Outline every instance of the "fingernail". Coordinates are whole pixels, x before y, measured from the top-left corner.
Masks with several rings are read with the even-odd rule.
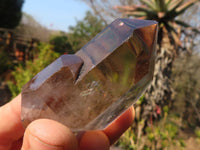
[[[38,138],[34,136],[31,134],[29,134],[29,150],[64,150],[63,146],[61,146],[49,145],[49,144],[42,141]]]

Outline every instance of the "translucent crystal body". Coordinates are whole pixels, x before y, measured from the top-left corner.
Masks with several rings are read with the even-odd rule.
[[[157,35],[157,23],[154,21],[126,19],[117,19],[108,26],[100,33],[74,55],[63,55],[39,73],[23,87],[22,94],[22,120],[25,127],[32,121],[39,118],[47,118],[56,120],[66,125],[74,131],[103,129],[129,107],[138,99],[152,80],[153,76]]]

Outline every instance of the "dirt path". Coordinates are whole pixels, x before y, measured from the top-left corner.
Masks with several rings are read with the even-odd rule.
[[[186,146],[185,149],[186,150],[200,150],[200,139],[194,138],[195,137],[190,137],[189,139],[184,141]]]

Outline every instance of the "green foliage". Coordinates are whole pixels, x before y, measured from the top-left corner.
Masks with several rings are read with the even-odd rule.
[[[1,0],[0,3],[0,27],[3,28],[14,28],[19,24],[21,17],[22,13],[21,15],[21,9],[24,2],[24,0]]]
[[[68,40],[70,44],[71,45],[73,50],[76,51],[80,49],[82,47],[89,41],[98,33],[102,30],[105,26],[102,20],[98,18],[98,17],[94,15],[90,12],[88,11],[86,14],[85,18],[81,21],[77,21],[77,22],[76,26],[68,28],[70,29],[68,36]]]
[[[59,56],[59,54],[53,51],[51,45],[47,44],[45,44],[41,43],[38,47],[39,51],[39,53],[37,57],[33,62],[29,60],[30,61],[26,61],[26,65],[25,66],[21,65],[17,66],[13,72],[12,73],[13,76],[15,81],[14,82],[10,82],[8,83],[10,91],[11,91],[13,97],[17,96],[21,91],[22,86],[26,83],[32,78],[40,71],[48,65]]]
[[[90,12],[88,11],[84,19],[80,21],[77,21],[77,24],[74,26],[69,27],[69,33],[65,34],[62,34],[51,37],[50,42],[50,43],[54,45],[54,51],[59,53],[61,54],[65,53],[72,54],[79,50],[97,34],[102,30],[105,26],[102,20],[95,16]]]
[[[164,106],[163,109],[164,112],[167,113],[169,112],[169,110],[168,106]]]
[[[143,94],[138,101],[137,100],[136,104],[140,105],[144,102],[145,98],[145,96]]]
[[[195,131],[195,135],[200,139],[200,129],[196,129]]]
[[[129,128],[122,136],[118,142],[117,141],[116,146],[122,147],[123,149],[128,150],[136,150],[137,146],[136,146],[135,142],[137,138],[132,129],[133,128]]]
[[[72,54],[75,52],[72,50],[72,46],[69,44],[67,35],[59,35],[51,37],[50,42],[53,46],[54,44],[54,48],[53,48],[55,52],[58,52],[60,54],[65,54],[63,53]]]
[[[120,139],[117,145],[123,148],[123,149],[130,150],[144,149],[146,150],[157,149],[161,150],[170,149],[181,149],[185,147],[185,145],[184,141],[180,138],[178,137],[179,127],[173,120],[173,119],[176,120],[177,119],[172,116],[170,116],[167,114],[161,121],[151,125],[145,128],[145,133],[141,135],[141,133],[137,133],[140,135],[135,134],[134,129],[135,128],[129,128],[125,133]],[[141,125],[143,121],[139,123],[139,127]]]

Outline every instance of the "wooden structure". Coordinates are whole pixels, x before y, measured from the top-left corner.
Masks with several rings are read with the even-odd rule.
[[[6,50],[10,57],[12,57],[14,62],[18,63],[19,62],[25,62],[25,60],[32,60],[33,58],[33,49],[37,46],[38,42],[38,40],[33,38],[32,39],[19,35],[18,35],[13,31],[15,30],[0,28],[0,46],[5,46],[5,50]]]

